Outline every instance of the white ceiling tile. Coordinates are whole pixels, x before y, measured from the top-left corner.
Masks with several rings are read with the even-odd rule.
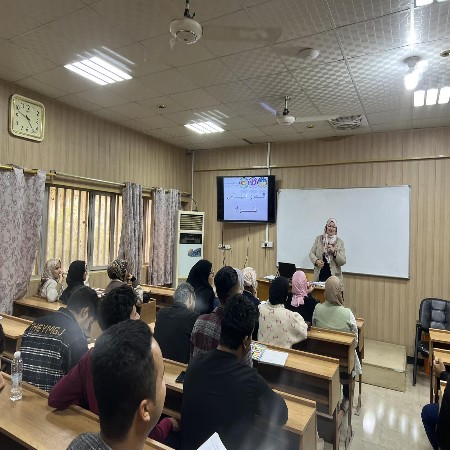
[[[54,87],[69,93],[75,93],[88,90],[94,88],[97,84],[74,73],[63,67],[57,67],[37,74],[33,77]]]
[[[332,25],[327,12],[326,0],[315,0],[312,2],[309,0],[274,0],[269,2],[252,7],[248,9],[251,19],[260,27],[278,27],[281,31],[281,35],[278,41],[283,41],[297,38],[303,36],[319,33],[331,29]]]
[[[49,97],[54,98],[63,96],[68,93],[64,91],[49,85],[41,81],[31,77],[16,81],[16,84]]]
[[[249,127],[251,128],[247,128],[232,130],[232,132],[231,132],[235,137],[250,140],[255,137],[266,137],[265,133],[256,127]]]
[[[236,75],[230,70],[218,59],[215,59],[177,68],[178,70],[197,86],[200,87],[205,87],[236,81],[237,79]]]
[[[325,32],[307,36],[297,39],[287,41],[272,46],[274,52],[282,58],[287,67],[291,70],[297,70],[305,68],[311,65],[320,64],[343,59],[343,54],[340,47],[335,30],[331,30]],[[317,58],[312,61],[306,61],[297,55],[299,51],[308,48],[318,50],[319,54]]]
[[[149,130],[163,128],[167,127],[174,126],[177,124],[171,120],[170,120],[165,117],[158,115],[154,115],[156,116],[151,116],[143,118],[137,119],[136,118],[136,122],[142,124],[145,128],[145,130]]]
[[[14,71],[23,73],[27,75],[31,75],[48,70],[56,66],[55,64],[45,58],[39,56],[10,42],[7,42],[0,44],[0,60],[2,65]]]
[[[332,127],[327,120],[321,120],[323,121],[318,121],[298,122],[294,123],[294,124],[290,126],[295,129],[299,132],[306,133],[314,131],[331,130],[332,130]],[[309,127],[307,127],[312,125],[314,127],[310,128]]]
[[[149,110],[153,110],[159,114],[164,114],[164,115],[186,110],[185,106],[178,103],[168,96],[162,97],[157,97],[137,102],[138,104]],[[165,107],[160,109],[157,105],[164,105]]]
[[[307,140],[314,139],[319,139],[332,137],[336,136],[336,132],[333,130],[334,131],[322,130],[318,130],[316,131],[311,131],[302,133],[302,137]]]
[[[34,54],[47,58],[55,63],[59,65],[65,65],[75,60],[79,60],[80,47],[66,40],[63,35],[45,26],[42,26],[29,32],[21,35],[10,41],[19,46],[28,50]]]
[[[162,91],[157,89],[150,83],[141,78],[134,78],[136,79],[127,80],[117,83],[111,84],[108,88],[112,91],[121,96],[130,100],[135,101],[158,97],[162,94]]]
[[[182,125],[177,125],[175,126],[168,127],[157,129],[159,130],[152,130],[155,132],[161,133],[161,135],[165,135],[165,137],[175,137],[190,136],[192,135],[192,131]]]
[[[247,129],[252,128],[252,124],[243,117],[229,117],[231,118],[223,119],[224,125],[222,127],[227,130],[230,131],[230,130],[234,132],[234,131],[242,129]]]
[[[107,108],[108,109],[101,109],[93,111],[90,113],[92,114],[103,119],[114,122],[124,122],[129,120],[130,119],[123,115],[113,111],[112,110]]]
[[[127,103],[109,108],[110,111],[120,114],[126,117],[127,120],[131,119],[135,119],[145,117],[151,115],[154,111],[156,115],[156,111],[153,109],[149,109],[142,106],[134,102],[130,102],[132,103]]]
[[[239,116],[250,115],[261,114],[268,111],[263,103],[260,99],[255,99],[251,98],[253,99],[248,99],[240,101],[226,103],[226,106],[233,112],[235,116]]]
[[[285,72],[274,73],[265,75],[265,76],[253,78],[245,80],[246,84],[258,95],[262,97],[278,96],[283,97],[287,95],[294,96],[294,94],[302,90],[297,80],[289,72],[285,71]]]
[[[0,79],[10,82],[13,82],[26,77],[26,75],[25,74],[9,68],[10,67],[5,67],[0,65]]]
[[[103,17],[94,11],[89,7],[84,8],[68,14],[54,21],[50,22],[47,26],[53,30],[64,35],[64,37],[84,49],[100,50],[104,47],[114,48],[121,47],[131,43],[132,39],[119,30],[120,28],[113,26]]]
[[[204,88],[209,94],[223,102],[229,102],[240,101],[246,99],[251,99],[257,97],[257,96],[244,82],[240,81],[229,83]]]
[[[371,127],[374,133],[375,132],[388,132],[404,130],[411,129],[412,127],[412,120],[407,120],[409,121],[402,122],[388,123],[376,125],[372,125]]]
[[[17,6],[17,2],[13,2],[6,0],[0,0],[0,8],[1,12],[0,17],[0,37],[7,39],[10,39],[38,27],[41,24],[28,15],[22,13]]]
[[[87,111],[91,111],[102,108],[100,106],[100,105],[95,104],[79,97],[75,94],[69,94],[71,95],[64,96],[59,98],[58,100],[64,103],[79,109]]]
[[[364,109],[367,113],[373,113],[396,110],[411,107],[413,106],[413,94],[411,91],[405,92],[400,91],[396,94],[392,92],[392,95],[382,96],[377,96],[370,98],[363,98],[362,101]]]
[[[246,115],[245,118],[248,122],[255,126],[259,127],[272,125],[276,123],[276,118],[275,116],[270,114],[271,113],[263,113],[265,114],[250,115]]]
[[[90,90],[82,92],[77,94],[79,97],[89,101],[91,101],[103,107],[103,108],[107,108],[123,104],[128,103],[127,99],[116,94],[104,86],[100,86]]]
[[[258,77],[266,74],[284,71],[284,66],[280,57],[274,52],[270,46],[265,47],[223,57],[222,60],[230,69],[242,79]]]
[[[438,117],[430,119],[423,119],[413,120],[413,128],[418,128],[439,127],[450,126],[450,116],[445,116],[447,117]]]
[[[388,123],[400,122],[404,122],[412,119],[412,107],[407,109],[398,110],[379,112],[381,113],[373,113],[366,116],[368,121],[370,125],[376,125]]]
[[[196,86],[182,74],[175,68],[141,77],[140,80],[152,88],[166,94],[172,94],[180,92],[192,90],[196,88]]]
[[[240,11],[203,23],[204,32],[201,43],[217,56],[224,56],[268,45],[277,41],[281,33],[280,27],[267,26],[269,27],[255,26],[246,11]]]
[[[438,40],[450,37],[450,5],[448,1],[444,2],[436,3],[415,9],[414,20],[415,42],[424,42]]]
[[[268,135],[268,137],[270,142],[294,142],[298,141],[303,140],[302,134],[297,132],[294,133],[270,135]]]
[[[354,0],[350,1],[346,0],[330,0],[328,2],[331,14],[334,22],[337,27],[341,27],[350,24],[366,21],[373,18],[382,16],[405,10],[409,10],[411,4],[411,0]]]
[[[381,17],[340,28],[337,31],[345,56],[349,58],[366,54],[374,53],[408,45],[408,40],[410,36],[410,15],[409,11],[404,11]]]
[[[294,127],[281,125],[275,122],[271,125],[258,127],[259,130],[265,134],[272,136],[282,134],[297,134],[298,132]]]
[[[220,104],[220,101],[208,94],[205,90],[201,89],[197,89],[190,91],[177,93],[170,96],[174,101],[180,104],[185,106],[187,109],[202,108]]]
[[[450,103],[438,105],[425,105],[421,107],[416,107],[412,108],[413,120],[424,119],[429,119],[441,117],[446,116],[450,116]]]
[[[79,0],[41,0],[37,1],[33,0],[14,0],[15,6],[22,11],[22,13],[27,15],[33,18],[37,21],[43,24],[49,22],[65,15],[75,10],[83,8],[85,4]]]
[[[219,0],[195,0],[191,6],[191,12],[195,14],[195,20],[197,20],[201,23],[240,10],[241,8],[240,2],[237,0],[229,0],[225,1]],[[184,6],[182,3],[181,7],[177,6],[179,13],[176,17],[182,17],[184,12]],[[176,4],[179,5],[179,2]]]
[[[133,120],[122,122],[122,125],[132,129],[143,133],[144,132],[148,129],[148,126],[147,125],[140,122],[141,119],[133,119]]]

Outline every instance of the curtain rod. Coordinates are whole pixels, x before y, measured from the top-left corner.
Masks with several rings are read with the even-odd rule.
[[[46,172],[46,177],[52,179],[60,177],[69,180],[86,182],[103,185],[107,185],[112,187],[121,188],[125,187],[125,183],[114,182],[86,177],[57,172],[54,170],[49,171],[51,172]],[[15,168],[20,168],[27,174],[36,174],[38,171],[38,169],[28,169],[20,167],[13,165],[0,165],[0,170],[11,170],[11,171]],[[160,188],[156,187],[151,187],[149,188],[142,188],[142,191],[146,193],[151,193]],[[184,197],[191,197],[191,193],[181,192],[180,190],[180,195]]]

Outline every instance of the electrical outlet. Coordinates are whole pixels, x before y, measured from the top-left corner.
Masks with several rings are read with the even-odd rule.
[[[261,244],[261,248],[265,249],[268,248],[273,248],[273,242],[271,241],[261,241],[260,244]]]
[[[224,245],[224,249],[227,250],[231,250],[231,245]]]
[[[224,250],[231,250],[231,245],[225,244],[219,244],[218,247],[219,249]]]

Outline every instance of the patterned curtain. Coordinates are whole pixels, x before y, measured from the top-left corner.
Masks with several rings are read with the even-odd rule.
[[[149,271],[148,278],[153,285],[160,285],[172,283],[174,243],[175,235],[176,216],[177,212],[180,208],[180,194],[178,190],[171,190],[157,189],[154,194],[153,207],[152,256]]]
[[[128,261],[128,269],[130,273],[134,275],[139,284],[140,280],[143,257],[142,251],[143,231],[143,211],[142,186],[134,183],[127,183],[122,191],[122,227],[118,257]]]
[[[40,171],[35,175],[25,175],[22,169],[15,168],[11,171],[0,171],[0,293],[0,312],[11,314],[14,300],[23,297],[27,290],[38,248],[40,231],[42,219],[46,176],[44,171]]]

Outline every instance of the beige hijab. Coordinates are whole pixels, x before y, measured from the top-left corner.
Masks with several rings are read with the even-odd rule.
[[[344,301],[342,291],[342,286],[341,282],[339,278],[335,276],[331,276],[326,280],[325,285],[325,299],[330,303],[337,306],[342,306]]]

